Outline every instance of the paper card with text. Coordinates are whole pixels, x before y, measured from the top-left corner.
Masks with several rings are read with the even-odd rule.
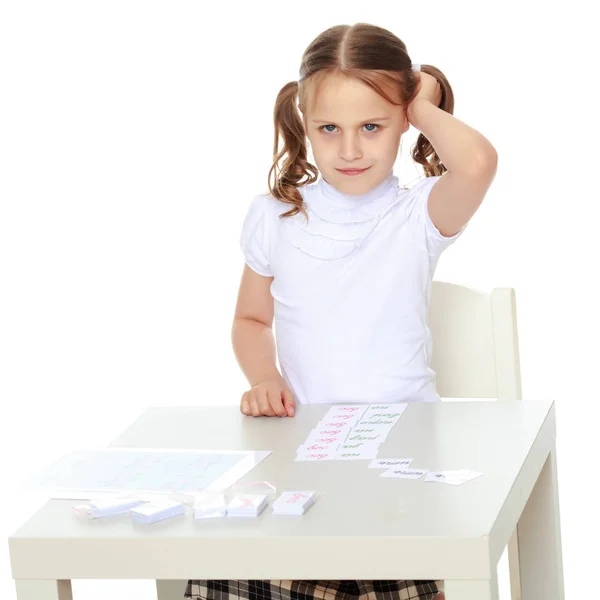
[[[397,403],[393,404],[371,404],[364,414],[363,419],[368,420],[372,418],[399,418],[408,406],[408,403]]]
[[[362,419],[356,423],[355,427],[387,426],[389,428],[393,427],[396,423],[398,421],[399,417],[386,418],[379,417],[375,418],[367,419]]]
[[[339,427],[326,427],[319,425],[310,431],[307,439],[318,436],[329,436],[338,437],[341,435],[346,435],[347,433],[352,427],[346,423],[342,423]]]
[[[351,457],[364,459],[369,458],[375,458],[379,449],[379,444],[375,442],[357,442],[349,443],[345,442],[337,447],[336,459],[346,459]]]
[[[311,443],[331,443],[336,442],[340,443],[344,441],[352,428],[346,429],[336,429],[314,430],[310,432],[304,443],[306,444]]]
[[[294,461],[313,461],[336,460],[336,450],[327,450],[329,451],[315,452],[305,452],[297,454]]]
[[[345,406],[341,405],[331,407],[324,417],[321,419],[320,423],[348,423],[352,425],[356,424],[361,419],[367,408],[367,405],[353,405]]]
[[[370,434],[378,433],[383,434],[387,436],[392,429],[392,425],[379,425],[361,426],[358,424],[352,428],[352,431],[356,433],[367,434],[372,435]]]
[[[348,434],[344,442],[348,444],[358,442],[375,442],[379,444],[383,443],[387,438],[388,432],[378,433],[362,433],[353,428]]]
[[[296,450],[297,454],[303,453],[320,452],[334,451],[337,449],[341,442],[336,441],[329,443],[320,443],[316,442],[308,443],[301,444]]]
[[[359,448],[346,448],[344,449],[338,448],[335,459],[338,460],[372,460],[377,456],[378,450],[378,446],[366,446]]]
[[[381,477],[398,478],[417,479],[423,476],[429,470],[409,469],[397,469],[393,468],[386,471],[381,474]]]
[[[334,417],[325,419],[325,418],[318,422],[315,429],[319,430],[324,429],[350,429],[358,422],[352,418],[349,419],[336,417]]]
[[[369,405],[361,404],[356,404],[352,405],[332,405],[326,414],[326,417],[333,416],[343,415],[362,416],[369,407]]]
[[[400,418],[401,415],[393,413],[387,412],[374,412],[370,414],[365,414],[361,420],[371,422],[381,420],[387,421],[391,422],[392,426],[396,424]]]
[[[337,448],[338,445],[345,442],[345,436],[336,439],[336,438],[325,437],[309,439],[305,440],[302,444],[299,445],[296,451],[319,449],[328,448]]]
[[[327,419],[324,419],[318,422],[316,428],[328,427],[354,427],[361,419],[361,415],[343,414],[338,414],[334,415],[330,415]]]
[[[383,469],[400,469],[409,467],[413,459],[412,458],[404,459],[378,459],[380,458],[374,460],[369,464],[368,468]]]
[[[341,450],[361,450],[367,448],[378,448],[379,444],[376,442],[365,440],[366,441],[361,441],[345,442],[340,445],[338,449]]]

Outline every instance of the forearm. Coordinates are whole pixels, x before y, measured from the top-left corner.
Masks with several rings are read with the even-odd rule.
[[[426,99],[419,99],[409,105],[408,116],[410,121],[431,143],[447,170],[463,173],[469,173],[484,161],[495,158],[496,153],[495,148],[482,134],[447,112],[442,110]]]
[[[241,369],[252,387],[267,379],[283,379],[276,366],[276,346],[272,328],[258,321],[245,318],[235,318],[232,327],[231,336],[234,352]]]

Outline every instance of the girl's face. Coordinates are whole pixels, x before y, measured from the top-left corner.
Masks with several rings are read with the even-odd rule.
[[[401,136],[410,125],[405,113],[405,107],[391,104],[367,85],[357,80],[332,76],[323,82],[317,94],[313,92],[303,118],[306,134],[309,140],[317,167],[326,181],[340,191],[352,195],[364,194],[377,185],[392,171],[397,155]],[[364,169],[368,169],[361,174],[352,176],[342,173],[340,169]]]

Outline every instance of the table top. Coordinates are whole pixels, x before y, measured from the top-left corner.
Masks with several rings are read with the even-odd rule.
[[[505,545],[556,436],[553,401],[505,401],[410,403],[379,449],[378,458],[414,458],[410,467],[439,471],[465,469],[482,472],[483,476],[458,486],[432,482],[381,477],[382,470],[367,468],[369,460],[294,462],[296,450],[331,405],[300,405],[294,418],[244,417],[236,406],[214,407],[150,407],[109,446],[228,450],[270,450],[274,451],[239,482],[268,481],[276,485],[278,494],[285,490],[316,490],[321,497],[303,516],[272,515],[269,507],[257,518],[194,520],[190,512],[185,516],[146,526],[123,518],[86,521],[73,516],[70,507],[82,501],[50,500],[9,539],[14,574],[40,577],[61,571],[64,578],[88,577],[239,578],[336,578],[352,569],[353,578],[392,578],[407,569],[413,578],[460,576],[484,576]],[[137,555],[128,569],[116,558]],[[162,560],[152,559],[157,552]]]

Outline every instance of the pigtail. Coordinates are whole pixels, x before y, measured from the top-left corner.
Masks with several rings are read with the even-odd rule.
[[[411,154],[413,160],[423,166],[426,177],[442,175],[447,169],[442,162],[429,140],[420,132]],[[421,65],[421,71],[426,73],[436,78],[440,85],[442,96],[439,108],[453,115],[454,105],[454,97],[452,89],[447,79],[440,70],[430,65]]]
[[[298,82],[294,81],[285,85],[280,91],[277,97],[274,110],[274,136],[273,163],[268,175],[269,192],[280,201],[294,206],[291,210],[279,216],[282,217],[292,216],[300,212],[309,220],[303,204],[303,198],[297,187],[318,180],[318,169],[307,161],[307,145],[304,126],[299,114],[296,104],[298,92]],[[283,140],[283,149],[278,150],[280,135]],[[279,168],[278,163],[284,157],[283,165]],[[271,179],[274,175],[274,184],[271,186]],[[307,181],[301,181],[306,176]]]

